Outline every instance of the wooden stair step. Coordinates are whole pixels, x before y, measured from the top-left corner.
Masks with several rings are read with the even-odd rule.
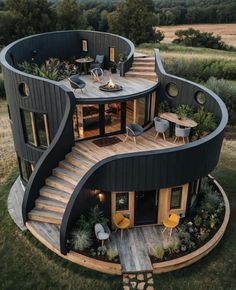
[[[151,72],[149,73],[155,72],[155,71],[154,67],[150,67],[150,68],[148,67],[134,66],[132,67],[131,67],[129,71],[132,72],[130,71],[137,72]]]
[[[80,180],[81,180],[81,176],[79,176],[72,172],[68,170],[63,168],[58,167],[53,169],[53,176],[55,176],[61,178],[61,179],[69,182],[74,185],[77,185]]]
[[[155,58],[153,57],[145,57],[141,58],[135,58],[134,61],[137,62],[143,62],[141,63],[145,62],[147,63],[148,62],[155,62]]]
[[[136,66],[149,67],[155,67],[155,62],[148,62],[146,63],[142,62],[138,62],[134,61],[132,65],[132,67]]]
[[[62,220],[63,214],[54,212],[52,211],[43,210],[34,208],[34,209],[29,212],[28,214],[28,218],[31,220],[35,221],[44,222],[60,225]]]
[[[64,191],[68,193],[72,193],[74,191],[75,187],[76,186],[72,184],[67,181],[66,181],[54,176],[51,176],[46,179],[46,185],[53,187],[62,191]]]
[[[99,159],[95,158],[95,156],[91,156],[90,153],[89,155],[85,148],[82,151],[81,148],[79,146],[75,145],[72,149],[72,152],[74,152],[81,155],[84,159],[86,159],[95,164],[96,163],[101,159],[97,158]]]
[[[40,196],[36,199],[35,204],[35,208],[40,209],[51,211],[59,212],[60,213],[64,213],[66,207],[66,203],[64,203],[60,201],[54,200],[50,198],[42,196]]]
[[[90,162],[86,161],[86,160],[79,157],[78,154],[76,154],[72,152],[66,155],[66,161],[74,165],[84,169],[87,170],[91,168],[93,164]]]
[[[69,200],[71,195],[68,193],[64,191],[59,190],[49,186],[43,186],[40,190],[40,196],[47,197],[54,200],[63,202],[64,203],[68,203]]]
[[[80,177],[82,177],[84,174],[84,170],[70,163],[65,160],[59,162],[59,167],[62,168],[66,169],[79,176]]]

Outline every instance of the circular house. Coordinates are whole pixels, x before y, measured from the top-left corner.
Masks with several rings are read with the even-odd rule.
[[[136,57],[133,43],[123,37],[107,33],[88,31],[65,31],[40,34],[21,39],[5,47],[1,53],[1,61],[10,119],[20,174],[9,195],[9,210],[16,223],[22,228],[26,227],[42,242],[52,250],[63,257],[95,270],[116,274],[135,272],[155,272],[155,265],[149,258],[148,246],[154,238],[159,239],[155,243],[178,236],[175,226],[192,216],[198,203],[202,198],[200,189],[204,179],[216,166],[219,159],[224,130],[228,117],[226,107],[220,98],[211,91],[200,85],[166,73],[161,63],[159,51],[155,49],[155,57]],[[107,235],[100,235],[96,232],[98,240],[105,244],[107,248],[114,246],[119,254],[119,262],[115,263],[96,260],[96,250],[93,258],[75,252],[71,240],[71,232],[82,216],[86,219],[93,208],[99,209],[107,220],[107,227],[101,227]],[[176,268],[165,263],[166,270],[156,263],[156,273]],[[177,217],[172,225],[170,218]],[[223,233],[211,246],[213,248]],[[93,226],[101,221],[93,220]],[[184,263],[176,267],[183,267]]]

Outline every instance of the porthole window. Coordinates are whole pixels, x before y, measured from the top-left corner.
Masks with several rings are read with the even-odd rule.
[[[168,85],[167,83],[166,90],[166,91],[169,96],[175,98],[173,97],[177,97],[179,92],[178,93],[178,88],[176,84],[174,83],[169,83]]]
[[[25,83],[21,83],[19,86],[19,90],[21,95],[24,97],[28,97],[30,95],[30,91],[28,85]]]
[[[203,105],[206,103],[206,96],[203,92],[199,91],[195,94],[195,99],[198,104]]]

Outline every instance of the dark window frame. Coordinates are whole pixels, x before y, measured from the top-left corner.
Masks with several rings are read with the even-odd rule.
[[[171,192],[170,203],[170,207],[171,211],[173,209],[181,209],[182,200],[183,194],[183,187],[181,186],[177,187],[175,187],[171,188]],[[173,193],[178,191],[181,190],[181,193],[178,200],[178,205],[174,206],[172,206],[173,197]]]
[[[33,171],[32,168],[32,164],[33,166],[35,165],[31,162],[24,159],[19,156],[17,156],[18,164],[19,166],[20,176],[23,181],[28,182],[29,179]],[[23,169],[23,166],[25,166],[25,169]],[[25,170],[26,176],[24,173]]]

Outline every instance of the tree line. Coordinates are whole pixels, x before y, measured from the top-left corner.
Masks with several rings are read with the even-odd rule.
[[[50,31],[58,30],[81,29],[85,29],[116,33],[129,38],[137,44],[144,42],[158,42],[164,37],[159,31],[155,31],[153,27],[160,25],[203,23],[236,22],[236,5],[235,1],[229,0],[222,1],[218,0],[121,0],[52,0],[5,0],[7,1],[0,0],[0,45],[3,46],[14,40],[28,35]]]

